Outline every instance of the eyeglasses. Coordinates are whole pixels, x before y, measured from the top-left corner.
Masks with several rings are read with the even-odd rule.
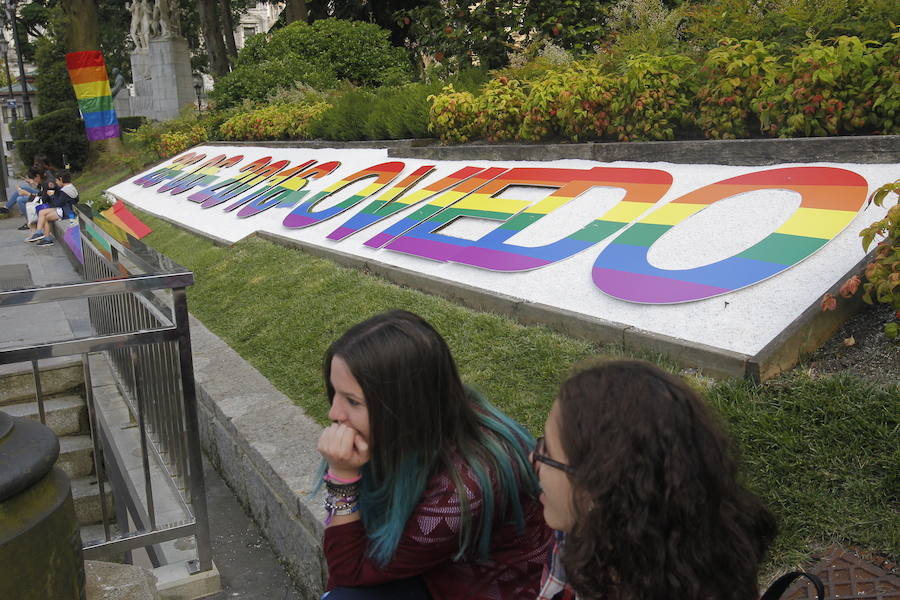
[[[531,461],[533,469],[537,472],[537,466],[538,462],[546,464],[551,467],[561,470],[567,473],[573,473],[574,469],[568,465],[552,459],[546,455],[546,448],[545,439],[544,436],[537,438],[535,448],[531,454]]]

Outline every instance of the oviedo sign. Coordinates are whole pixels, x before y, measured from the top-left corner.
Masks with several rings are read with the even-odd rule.
[[[502,273],[540,269],[608,241],[593,261],[592,280],[597,289],[614,298],[636,303],[661,304],[690,302],[728,293],[754,284],[792,267],[828,243],[850,223],[865,203],[869,189],[866,179],[852,170],[827,166],[800,166],[761,169],[701,186],[668,202],[660,203],[674,182],[671,173],[655,168],[603,166],[585,168],[465,166],[439,173],[434,165],[425,164],[407,169],[404,161],[381,162],[345,175],[338,160],[296,162],[269,156],[245,160],[244,154],[212,154],[219,149],[205,148],[188,152],[129,183],[211,209],[232,213],[236,219],[251,219],[274,208],[290,209],[281,223],[285,229],[304,229],[330,220],[335,226],[325,237],[335,242],[354,236],[366,236],[365,246],[442,262],[460,264]],[[759,190],[785,190],[800,195],[799,207],[765,238],[733,256],[703,266],[678,270],[655,268],[648,260],[648,251],[668,230],[720,200]],[[510,238],[593,188],[615,188],[625,192],[620,201],[591,222],[549,243],[530,247],[509,242]],[[467,218],[496,221],[496,227],[474,240],[440,232],[449,224]],[[547,193],[538,201],[510,198],[504,192],[524,187],[540,188]],[[336,203],[326,201],[353,184],[359,184],[353,194]],[[333,174],[342,179],[316,190],[315,182]]]

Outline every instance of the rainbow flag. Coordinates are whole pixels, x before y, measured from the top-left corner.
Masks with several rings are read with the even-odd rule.
[[[67,67],[84,120],[88,141],[94,141],[121,136],[119,126],[114,108],[104,59],[100,51],[83,51],[66,54]]]
[[[110,208],[99,213],[109,221],[135,238],[141,239],[153,231],[132,213],[127,208],[120,200]]]

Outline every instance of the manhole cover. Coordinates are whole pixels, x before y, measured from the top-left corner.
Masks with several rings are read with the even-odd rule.
[[[30,271],[27,264],[12,264],[8,265],[0,265],[0,290],[10,290],[33,287],[33,282]]]
[[[827,600],[900,600],[900,578],[864,561],[849,553],[838,552],[829,556],[809,570],[819,576],[824,584]],[[804,579],[790,587],[784,597],[790,600],[816,600],[816,589]]]

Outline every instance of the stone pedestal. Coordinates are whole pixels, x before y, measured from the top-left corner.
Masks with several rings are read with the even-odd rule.
[[[193,104],[195,99],[188,46],[186,40],[180,37],[150,39],[149,48],[132,52],[131,59],[135,95],[129,98],[129,114],[145,116],[155,120],[166,120],[179,116],[182,106]]]
[[[114,99],[113,104],[118,118],[134,116],[132,112],[131,99],[127,89],[123,89]]]

